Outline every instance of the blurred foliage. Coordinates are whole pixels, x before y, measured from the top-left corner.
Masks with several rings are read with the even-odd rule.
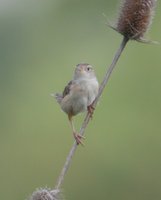
[[[72,77],[74,66],[81,62],[87,62],[93,65],[100,82],[107,67],[111,63],[113,56],[121,41],[121,36],[107,27],[107,21],[115,19],[119,2],[103,0],[98,1],[62,0],[0,0],[0,7],[0,111],[0,199],[23,200],[36,188],[45,186],[54,187],[55,183],[73,141],[70,127],[65,114],[60,109],[55,100],[49,94],[53,92],[62,91],[64,86]],[[79,147],[66,177],[63,189],[67,199],[74,200],[90,199],[131,200],[161,200],[161,158],[160,154],[161,149],[161,45],[147,45],[135,42],[130,42],[121,57],[97,108],[94,118],[86,130],[86,148]],[[158,6],[151,30],[148,34],[154,40],[160,40],[161,30],[161,7],[158,1]],[[84,115],[80,115],[74,119],[78,130],[82,122]]]

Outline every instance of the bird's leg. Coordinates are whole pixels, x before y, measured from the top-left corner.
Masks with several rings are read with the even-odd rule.
[[[76,132],[75,128],[73,123],[72,116],[68,115],[69,120],[72,128],[74,138],[75,138],[77,145],[82,144],[80,145],[84,145],[84,144],[81,140],[81,139],[85,139],[86,138],[82,136]]]
[[[87,105],[87,109],[91,119],[92,119],[95,108],[93,107],[93,103],[91,104],[88,106]]]

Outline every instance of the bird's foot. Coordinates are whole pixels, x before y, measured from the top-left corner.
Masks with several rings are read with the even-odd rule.
[[[92,104],[88,106],[87,109],[91,119],[92,119],[95,108],[94,109],[93,104]]]
[[[84,142],[83,144],[82,139],[85,139],[85,137],[81,135],[74,132],[73,134],[76,141],[77,145],[82,144],[80,145],[84,146]]]

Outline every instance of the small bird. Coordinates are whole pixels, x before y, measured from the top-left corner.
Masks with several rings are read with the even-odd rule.
[[[67,85],[64,90],[62,94],[56,93],[54,96],[59,104],[60,104],[61,109],[67,114],[72,128],[73,134],[74,137],[77,143],[78,144],[82,144],[83,146],[83,142],[80,140],[85,138],[84,137],[77,133],[74,126],[72,118],[79,113],[86,111],[88,111],[91,116],[91,118],[94,110],[94,109],[92,105],[98,93],[99,85],[92,66],[91,65],[86,63],[82,63],[77,65],[76,66],[73,78]]]

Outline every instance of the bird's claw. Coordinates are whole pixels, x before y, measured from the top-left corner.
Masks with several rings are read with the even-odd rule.
[[[84,146],[84,142],[83,144],[82,139],[85,139],[85,137],[79,134],[75,133],[74,132],[74,137],[78,146],[80,143],[83,147]]]
[[[93,115],[95,109],[92,104],[88,106],[87,109],[91,119],[92,119]]]

